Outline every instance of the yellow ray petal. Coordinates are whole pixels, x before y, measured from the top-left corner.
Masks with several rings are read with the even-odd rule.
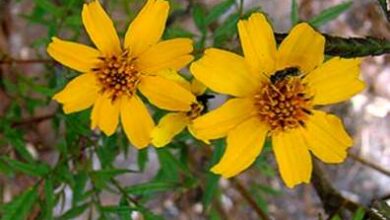
[[[157,76],[161,76],[165,78],[173,81],[177,83],[184,88],[189,91],[191,90],[191,84],[183,77],[176,71],[169,69],[165,69],[167,70],[160,71],[156,73]]]
[[[210,141],[207,139],[202,139],[202,137],[198,136],[196,132],[196,131],[193,130],[193,124],[191,120],[190,122],[187,126],[187,129],[192,136],[197,139],[202,141],[207,144],[210,144]]]
[[[131,55],[135,57],[139,55],[147,49],[157,43],[160,39],[162,35],[165,28],[165,24],[168,16],[169,9],[169,5],[167,1],[161,0],[148,0],[146,4],[137,16],[130,25],[126,34],[125,39],[125,48],[130,50]]]
[[[93,129],[98,128],[102,131],[108,136],[112,135],[115,131],[118,125],[119,119],[119,112],[121,103],[120,99],[113,102],[112,101],[111,97],[107,94],[101,94],[103,95],[99,95],[94,106],[92,110],[91,119],[91,128]]]
[[[198,80],[194,78],[191,83],[191,92],[197,96],[200,96],[201,95],[206,91],[207,87],[202,83]]]
[[[213,167],[211,171],[217,174],[221,174],[223,177],[228,178],[234,176],[238,174],[249,167],[253,163],[260,153],[263,147],[266,136],[268,131],[268,127],[263,123],[260,122],[257,118],[253,117],[243,122],[236,127],[228,133],[227,140],[227,144],[225,152],[221,160]]]
[[[309,25],[305,23],[302,23],[295,26],[291,31],[288,36],[284,39],[279,48],[278,54],[277,69],[282,69],[288,67],[299,67],[303,73],[307,73],[311,71],[322,63],[324,59],[324,54],[325,38],[321,34],[317,32]]]
[[[268,22],[263,14],[257,13],[253,13],[248,20],[243,20],[239,21],[238,25],[238,29],[241,43],[245,57],[248,63],[251,67],[253,73],[258,74],[263,73],[267,74],[271,73],[275,71],[276,53],[277,55],[276,43],[274,37],[273,31],[271,26]]]
[[[182,68],[192,61],[193,56],[189,54],[193,51],[192,40],[183,38],[177,38],[177,39],[162,41],[151,47],[139,56],[137,60],[137,66],[139,70],[144,73],[152,74],[162,70],[167,69],[178,70]]]
[[[63,111],[67,114],[80,111],[90,107],[94,103],[97,98],[99,89],[97,79],[95,74],[91,73],[86,73],[77,77],[67,84],[65,88],[54,96],[53,99],[62,104],[63,104]]]
[[[273,149],[277,162],[281,176],[286,185],[291,188],[298,184],[303,183],[309,183],[311,175],[312,169],[312,163],[310,154],[302,133],[301,129],[297,129],[287,132],[282,132],[278,134],[272,136]]]
[[[215,139],[226,136],[228,132],[239,124],[243,121],[253,116],[256,112],[252,99],[246,98],[235,98],[229,100],[220,107],[198,118],[193,121],[192,129],[196,136],[203,140]]]
[[[218,49],[212,48],[206,50],[203,57],[192,64],[190,68],[193,75],[200,81],[208,87],[217,92],[240,97],[247,96],[254,93],[258,88],[260,81],[260,74],[257,76],[251,73],[243,57],[237,55],[233,53]]]
[[[309,145],[309,149],[320,159],[325,162],[330,163],[338,163],[343,162],[347,155],[347,149],[353,144],[352,140],[346,132],[340,119],[333,115],[327,114],[323,112],[319,111],[314,111],[312,115],[306,124],[305,134],[305,138]]]
[[[80,44],[59,39],[60,38],[53,37],[52,40],[47,49],[48,54],[57,61],[66,66],[80,72],[89,72],[93,68],[100,62],[98,59],[100,52],[93,48]]]
[[[86,30],[92,40],[96,46],[104,55],[108,56],[114,54],[119,54],[121,51],[120,42],[113,23],[100,4],[98,0],[94,0],[90,3],[84,4],[82,12],[82,20]]]
[[[346,59],[335,57],[321,65],[313,71],[309,73],[305,79],[305,81],[309,83],[311,88],[315,91],[314,100],[314,104],[322,105],[335,103],[347,100],[354,95],[362,91],[365,87],[364,82],[359,79],[360,69],[360,59]]]
[[[158,147],[162,147],[166,145],[178,134],[185,129],[186,126],[190,123],[190,119],[184,114],[186,113],[170,113],[166,115],[160,120],[158,125],[153,129],[152,134],[152,142],[154,146]]]
[[[138,87],[142,93],[150,102],[158,107],[166,110],[177,111],[189,111],[192,103],[196,102],[196,97],[190,92],[173,81],[164,78],[160,76],[145,76],[141,81]]]
[[[122,126],[127,136],[130,141],[136,148],[140,149],[144,148],[148,146],[151,140],[150,136],[153,128],[154,127],[154,123],[146,107],[139,97],[133,96],[132,98],[124,97],[122,99],[120,114],[121,112],[121,118]]]

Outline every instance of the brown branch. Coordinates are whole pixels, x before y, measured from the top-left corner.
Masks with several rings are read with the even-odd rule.
[[[386,54],[390,53],[390,41],[383,39],[371,37],[363,37],[365,38],[360,37],[346,38],[334,36],[329,35],[321,33],[325,38],[326,42],[325,43],[325,51],[324,51],[326,55],[334,56],[338,56],[346,58],[350,58],[372,56]],[[281,43],[288,35],[284,33],[275,33],[275,38],[278,43]]]
[[[338,214],[344,207],[351,212],[354,213],[359,209],[363,208],[365,210],[366,216],[370,217],[370,219],[375,220],[382,220],[382,218],[363,205],[352,201],[342,196],[333,186],[327,177],[324,171],[322,170],[317,161],[313,161],[313,171],[312,175],[311,182],[321,201],[324,209],[327,214],[331,217],[336,214]]]
[[[245,187],[240,181],[239,179],[235,178],[231,178],[230,180],[233,184],[235,188],[246,201],[255,211],[260,219],[264,220],[268,220],[270,219],[257,204],[255,200],[252,197],[252,196]]]
[[[121,185],[116,179],[112,178],[111,177],[111,182],[116,188],[119,192],[123,196],[130,202],[134,204],[135,206],[139,206],[139,204],[138,200],[130,196]]]
[[[348,154],[350,158],[359,162],[364,165],[369,167],[385,175],[390,176],[390,171],[385,169],[378,165],[364,159],[353,153],[349,152]]]
[[[212,203],[215,208],[215,209],[218,213],[222,219],[230,220],[231,218],[225,211],[221,205],[220,201],[214,200],[213,203]]]
[[[53,113],[50,114],[36,117],[26,119],[16,122],[12,123],[12,127],[16,127],[20,126],[29,125],[37,123],[53,118],[55,114]]]

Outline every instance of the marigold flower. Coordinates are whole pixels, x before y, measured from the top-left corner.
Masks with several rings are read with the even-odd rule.
[[[341,121],[335,116],[316,110],[316,106],[341,102],[359,92],[364,88],[364,83],[359,78],[360,59],[344,59],[336,57],[324,62],[324,50],[325,40],[323,36],[315,31],[306,23],[299,24],[293,28],[288,36],[277,48],[272,29],[263,14],[255,13],[247,20],[242,20],[238,23],[238,27],[241,44],[243,48],[244,57],[222,50],[212,48],[207,50],[202,58],[191,65],[191,71],[195,77],[211,89],[217,92],[235,96],[219,108],[200,117],[193,122],[193,129],[201,139],[214,139],[227,136],[227,147],[224,155],[217,165],[212,167],[212,171],[227,178],[236,175],[250,166],[261,152],[265,139],[271,136],[274,152],[281,176],[288,187],[292,187],[303,182],[308,183],[311,177],[312,167],[310,152],[323,161],[329,163],[340,163],[347,157],[346,149],[352,145],[352,141],[344,129]]]
[[[203,95],[206,90],[205,86],[197,80],[195,79],[190,83],[175,73],[173,73],[170,78],[178,83],[192,94],[197,101],[190,104],[188,111],[179,111],[167,114],[161,118],[158,125],[153,129],[152,134],[152,144],[157,147],[162,147],[170,143],[173,138],[181,132],[187,127],[191,134],[196,137],[196,134],[192,130],[192,121],[200,116],[205,110],[205,104]]]
[[[120,117],[125,133],[133,145],[139,148],[146,147],[150,141],[150,136],[154,123],[146,107],[137,94],[138,90],[152,103],[163,109],[170,110],[190,110],[189,105],[196,101],[192,94],[175,83],[165,78],[160,72],[169,69],[177,70],[188,64],[193,58],[190,54],[193,49],[191,40],[182,38],[163,41],[160,40],[164,30],[169,10],[169,2],[162,0],[149,0],[128,28],[122,48],[113,23],[97,0],[84,5],[82,12],[82,20],[86,30],[97,49],[76,43],[61,40],[54,37],[47,50],[52,57],[64,65],[83,73],[74,79],[61,91],[52,98],[62,104],[65,113],[77,112],[93,106],[91,118],[91,127],[100,129],[107,135],[113,134],[117,127]]]

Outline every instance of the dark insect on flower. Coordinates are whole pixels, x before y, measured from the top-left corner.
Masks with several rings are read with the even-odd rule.
[[[278,71],[271,75],[270,79],[272,84],[274,84],[279,81],[284,79],[289,76],[299,76],[300,74],[300,72],[298,68],[296,67],[291,67],[281,70]]]

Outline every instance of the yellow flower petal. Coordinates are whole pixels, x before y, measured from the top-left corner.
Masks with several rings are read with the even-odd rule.
[[[197,96],[200,96],[201,95],[206,91],[207,87],[202,83],[198,80],[194,78],[191,83],[191,92]]]
[[[160,71],[155,74],[155,75],[164,77],[165,78],[173,81],[177,83],[184,88],[189,91],[190,91],[191,87],[190,83],[176,71],[170,69],[166,69],[161,71]]]
[[[150,102],[158,107],[166,110],[177,111],[189,111],[192,103],[196,102],[196,97],[190,92],[173,81],[164,78],[160,76],[145,76],[141,81],[138,87],[142,93]]]
[[[263,14],[257,13],[253,13],[248,20],[243,20],[239,21],[238,25],[238,29],[241,43],[245,57],[245,59],[251,67],[253,73],[257,74],[264,73],[269,74],[275,71],[275,64],[277,51],[276,44],[272,28],[268,22]]]
[[[152,134],[152,143],[157,147],[162,147],[168,144],[174,137],[175,136],[185,129],[186,126],[190,123],[190,119],[184,114],[186,113],[169,113],[162,118],[157,126],[153,129]]]
[[[84,4],[82,12],[82,20],[85,27],[91,39],[99,50],[105,55],[119,54],[121,51],[120,42],[113,23],[100,4],[98,0],[94,0],[90,3]]]
[[[208,87],[217,92],[240,97],[247,96],[255,92],[260,82],[260,73],[258,78],[253,73],[252,75],[243,57],[237,55],[233,53],[218,49],[212,48],[206,50],[203,57],[192,64],[190,68],[193,75],[200,81]]]
[[[320,105],[331,104],[339,102],[344,101],[363,90],[365,86],[363,82],[359,79],[360,69],[359,67],[361,62],[360,59],[344,59],[336,57],[328,61],[323,64],[310,73],[305,77],[305,81],[309,83],[311,88],[315,91],[314,99],[314,103]]]
[[[215,139],[226,136],[229,131],[245,120],[253,116],[256,112],[256,110],[251,99],[243,98],[235,98],[229,100],[220,107],[198,118],[193,121],[192,129],[196,136],[203,140]]]
[[[48,54],[57,61],[64,65],[80,72],[89,72],[99,62],[98,58],[100,54],[98,50],[84,45],[72,42],[66,41],[53,37],[52,40],[47,49]]]
[[[193,121],[192,121],[187,125],[187,129],[192,136],[197,139],[200,140],[209,145],[210,143],[211,142],[207,139],[202,139],[202,137],[198,136],[196,132],[195,130],[194,132],[193,125]]]
[[[169,5],[167,1],[161,0],[148,0],[146,4],[137,16],[130,25],[126,34],[125,39],[125,48],[130,50],[131,55],[135,57],[139,55],[147,49],[157,43],[160,39],[163,33],[168,15],[169,9]]]
[[[91,129],[99,128],[102,131],[108,136],[112,135],[115,131],[118,125],[119,119],[119,113],[121,102],[119,99],[114,102],[113,103],[111,97],[107,94],[102,94],[100,95],[99,95],[96,101],[92,110],[91,119]]]
[[[287,186],[291,188],[298,184],[303,183],[309,183],[311,175],[312,169],[312,163],[310,154],[306,144],[301,129],[296,129],[288,132],[282,132],[272,136],[273,149],[277,162],[281,176]]]
[[[127,136],[130,141],[136,148],[140,149],[144,148],[148,146],[151,140],[150,136],[153,128],[154,127],[154,123],[146,107],[139,97],[133,96],[132,98],[124,97],[122,99],[120,114],[121,112],[121,118],[122,126]]]
[[[323,112],[319,111],[314,111],[312,115],[306,124],[306,128],[305,137],[309,145],[309,149],[320,159],[325,162],[330,163],[339,163],[345,160],[347,153],[347,149],[353,144],[352,140],[346,132],[340,119],[333,115],[327,114]]]
[[[53,99],[62,104],[63,104],[63,111],[67,114],[80,111],[90,107],[94,103],[97,98],[99,89],[97,82],[96,75],[92,73],[86,73],[77,77],[67,84],[65,88],[54,96]]]
[[[249,167],[253,163],[260,153],[263,147],[264,143],[268,130],[268,126],[260,122],[257,118],[253,117],[240,124],[228,133],[227,140],[227,146],[224,154],[221,160],[213,167],[211,171],[217,174],[221,174],[223,177],[228,178],[234,176],[238,174]]]
[[[171,40],[163,41],[153,46],[140,55],[137,61],[137,66],[140,71],[144,73],[152,74],[165,69],[179,70],[185,66],[193,60],[193,56],[189,54],[193,51],[192,40],[183,38],[178,38]]]
[[[277,69],[283,69],[287,67],[299,67],[303,73],[308,73],[318,66],[322,63],[324,59],[324,55],[325,39],[321,34],[317,32],[309,25],[305,23],[302,23],[295,26],[289,34],[283,41],[279,47]]]

